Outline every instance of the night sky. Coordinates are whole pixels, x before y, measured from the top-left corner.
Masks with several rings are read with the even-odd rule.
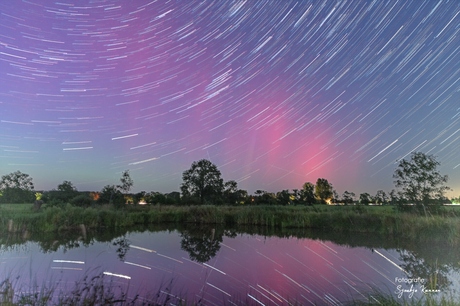
[[[394,187],[392,175],[399,159],[410,157],[410,152],[417,151],[435,155],[441,164],[441,173],[449,175],[450,196],[459,196],[460,189],[460,1],[452,1],[216,1],[96,1],[5,0],[0,2],[0,176],[18,170],[33,177],[36,190],[49,190],[68,179],[80,190],[100,190],[107,184],[118,184],[122,171],[129,169],[134,182],[134,193],[141,190],[167,192],[179,190],[183,171],[188,169],[193,161],[205,158],[218,165],[224,180],[236,180],[241,188],[253,193],[257,188],[273,192],[301,187],[304,182],[326,178],[340,194],[345,191],[375,193],[379,188],[389,192]]]

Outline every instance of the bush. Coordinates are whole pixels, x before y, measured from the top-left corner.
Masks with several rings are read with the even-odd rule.
[[[65,203],[58,199],[52,198],[54,199],[50,199],[50,200],[45,198],[44,203],[45,201],[46,207],[62,207],[66,204]]]
[[[50,190],[52,191],[47,191],[43,193],[42,200],[46,203],[69,203],[71,200],[79,195],[79,192],[74,190],[75,191],[70,191]]]
[[[114,186],[112,185],[106,185],[102,190],[100,194],[100,196],[98,200],[98,203],[103,204],[113,204],[115,207],[120,208],[124,207],[125,201],[124,195]]]
[[[87,207],[91,206],[93,202],[91,198],[88,195],[82,194],[80,195],[79,195],[70,200],[70,204],[81,207]]]
[[[35,195],[34,191],[21,189],[22,188],[4,188],[4,189],[0,191],[0,202],[3,203],[33,203],[35,199]]]

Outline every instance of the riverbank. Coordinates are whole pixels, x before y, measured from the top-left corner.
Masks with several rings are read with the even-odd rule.
[[[120,211],[108,206],[91,208],[84,208],[71,206],[59,207],[46,207],[37,212],[32,211],[32,205],[10,204],[0,206],[0,232],[55,232],[71,230],[79,230],[83,231],[100,228],[111,229],[143,225],[166,223],[217,224],[229,226],[253,225],[274,228],[311,228],[335,231],[355,232],[384,235],[404,239],[427,242],[434,237],[442,237],[447,244],[460,244],[460,214],[452,210],[444,216],[435,215],[427,217],[414,214],[395,212],[392,207],[334,206],[319,205],[315,206],[162,206],[130,206]]]

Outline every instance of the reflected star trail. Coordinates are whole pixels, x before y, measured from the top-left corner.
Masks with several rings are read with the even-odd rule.
[[[122,171],[129,169],[134,181],[133,191],[178,191],[182,173],[195,161],[206,157],[218,166],[225,180],[236,179],[241,189],[276,191],[301,187],[304,182],[326,177],[340,193],[346,190],[375,193],[378,189],[389,190],[394,188],[392,176],[397,161],[415,150],[435,155],[441,163],[441,173],[449,175],[450,196],[457,196],[460,189],[460,72],[460,4],[456,1],[255,1],[75,1],[31,1],[0,2],[0,153],[1,175],[19,170],[33,177],[36,189],[52,189],[65,180],[71,180],[79,190],[101,190],[104,185],[118,183]]]

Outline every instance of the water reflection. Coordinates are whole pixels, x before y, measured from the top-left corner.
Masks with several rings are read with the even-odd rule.
[[[223,236],[235,238],[237,234],[236,231],[230,230],[226,230],[220,227],[195,226],[197,227],[189,227],[183,230],[179,230],[181,241],[181,249],[188,252],[190,259],[197,262],[204,263],[215,257],[220,248],[223,241]]]
[[[122,261],[124,261],[127,253],[130,248],[130,244],[128,240],[124,234],[123,236],[115,238],[111,244],[117,247],[116,252],[118,256],[118,258]]]
[[[437,257],[433,260],[429,260],[428,257],[422,257],[414,251],[401,250],[397,249],[400,256],[400,260],[403,262],[400,266],[407,272],[407,279],[412,279],[414,280],[419,278],[423,280],[423,286],[431,290],[446,291],[452,285],[452,281],[450,281],[449,276],[453,272],[459,272],[459,265],[452,265],[448,263],[442,262],[442,256]]]
[[[188,278],[184,283],[196,286],[194,290],[202,295],[210,291],[225,295],[232,294],[228,288],[238,286],[243,294],[248,291],[253,297],[266,289],[271,292],[282,285],[287,295],[300,289],[307,298],[307,290],[322,296],[322,292],[334,289],[329,295],[338,295],[353,290],[357,285],[369,291],[379,283],[364,284],[376,276],[383,277],[390,292],[394,293],[398,282],[394,279],[424,279],[426,287],[446,292],[459,286],[454,281],[460,270],[458,256],[460,249],[459,245],[451,245],[441,242],[430,245],[401,240],[396,237],[387,237],[303,229],[289,229],[277,230],[261,227],[241,227],[230,229],[217,226],[175,226],[156,225],[148,228],[132,228],[115,232],[99,231],[88,231],[84,237],[81,232],[63,233],[56,235],[9,235],[0,237],[1,255],[16,249],[20,253],[32,253],[21,249],[29,247],[32,241],[43,254],[59,253],[83,254],[80,250],[96,248],[97,251],[88,251],[86,262],[110,263],[111,271],[117,275],[135,275],[145,279],[152,276],[138,274],[134,271],[165,273],[164,279],[174,278],[175,272]],[[366,293],[359,291],[363,298]],[[317,298],[320,302],[325,297]]]

